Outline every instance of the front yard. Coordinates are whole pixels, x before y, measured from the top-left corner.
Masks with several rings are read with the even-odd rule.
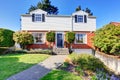
[[[44,60],[50,56],[46,54],[19,54],[15,53],[17,54],[13,54],[1,55],[0,58],[0,80],[5,80],[12,75],[24,70],[38,63],[43,61]]]

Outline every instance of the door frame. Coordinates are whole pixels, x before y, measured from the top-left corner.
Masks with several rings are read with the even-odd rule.
[[[64,32],[56,32],[55,39],[56,49],[57,47],[57,34],[62,34],[62,41],[63,39],[62,46],[63,44],[62,48],[64,48]]]

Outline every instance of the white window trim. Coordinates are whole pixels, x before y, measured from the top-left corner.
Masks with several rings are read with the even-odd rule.
[[[34,44],[45,44],[46,37],[45,39],[46,36],[44,32],[33,32],[32,35],[33,33],[34,43]],[[35,38],[35,34],[42,34],[43,40],[43,42],[38,42],[36,43]]]
[[[42,14],[35,14],[34,21],[35,22],[42,22]],[[36,15],[41,15],[41,20],[40,21],[36,21]]]
[[[75,42],[73,43],[78,44],[87,44],[87,34],[85,33],[76,33],[75,36]],[[85,35],[85,42],[83,43],[77,43],[76,40],[76,36],[77,34],[81,34]]]

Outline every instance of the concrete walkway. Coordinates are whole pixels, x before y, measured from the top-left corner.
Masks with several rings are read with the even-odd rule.
[[[49,58],[42,62],[30,68],[19,73],[8,78],[7,80],[38,80],[44,76],[48,73],[53,69],[57,68],[58,67],[62,64],[64,60],[67,56],[68,55],[56,55],[49,57]]]

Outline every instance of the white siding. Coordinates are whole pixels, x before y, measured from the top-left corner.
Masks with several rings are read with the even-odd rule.
[[[73,31],[95,31],[96,29],[96,19],[92,18],[87,18],[87,23],[75,23],[75,22],[73,18]]]
[[[21,26],[22,24],[22,30],[48,30],[63,31],[70,31],[71,29],[71,18],[69,17],[47,17],[45,18],[45,22],[32,22],[32,18],[31,20],[32,17],[33,16],[29,17],[24,17],[20,18],[22,19]]]
[[[42,10],[39,9],[31,12],[30,11],[30,15],[28,16],[21,16],[21,29],[24,30],[40,30],[47,31],[45,30],[50,31],[50,30],[61,31],[71,31],[72,29],[72,24],[73,26],[73,31],[95,31],[96,29],[96,19],[91,17],[87,17],[87,23],[75,23],[74,15],[88,15],[87,13],[83,11],[79,11],[74,13],[70,16],[48,16],[46,12]],[[34,13],[45,14],[45,22],[32,22],[32,14]],[[72,21],[72,15],[73,17],[73,24]]]

